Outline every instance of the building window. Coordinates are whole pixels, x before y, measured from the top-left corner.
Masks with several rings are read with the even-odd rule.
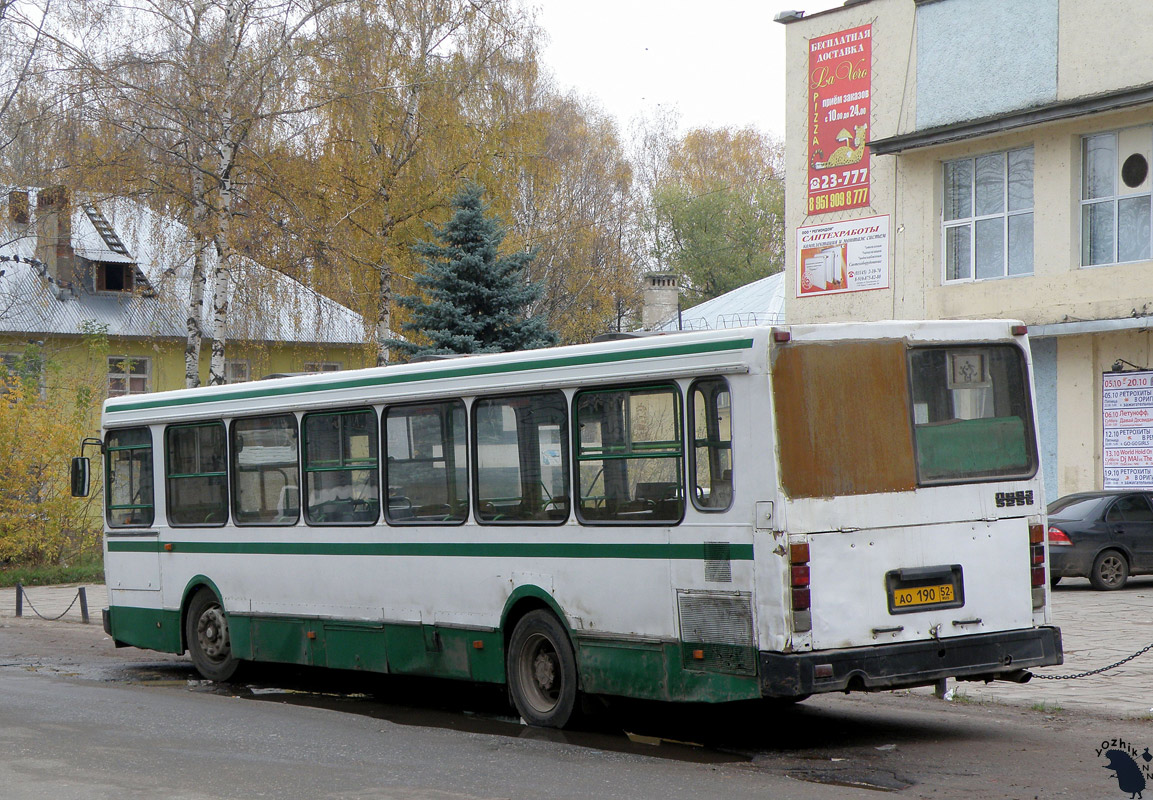
[[[25,393],[29,395],[34,393],[42,399],[46,398],[46,386],[44,364],[44,359],[38,352],[26,352],[24,353],[0,353],[0,394],[6,393],[19,384],[23,386]]]
[[[228,360],[225,364],[225,383],[228,384],[247,382],[251,380],[250,363],[246,360]]]
[[[96,290],[112,292],[131,292],[134,287],[134,265],[121,263],[96,263]]]
[[[1082,179],[1081,212],[1082,266],[1149,260],[1151,256],[1150,193],[1149,161],[1153,144],[1153,126],[1142,127],[1088,136],[1082,139]]]
[[[943,232],[946,282],[980,280],[1033,274],[1033,218],[1034,196],[1033,186],[1034,158],[1032,147],[953,161],[944,163]]]
[[[338,362],[306,362],[303,366],[303,371],[307,373],[330,372],[338,371],[342,369],[342,365]]]
[[[150,359],[124,356],[116,356],[107,358],[108,368],[108,396],[118,396],[132,394],[144,393],[149,391]]]

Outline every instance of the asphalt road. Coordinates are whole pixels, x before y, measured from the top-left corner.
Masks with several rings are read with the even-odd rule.
[[[1142,718],[1116,718],[1086,710],[1055,712],[993,702],[945,703],[919,693],[817,697],[795,707],[719,709],[639,704],[598,709],[584,729],[563,734],[529,729],[510,717],[500,693],[455,683],[364,679],[345,673],[265,669],[245,683],[222,688],[199,680],[186,659],[112,646],[98,626],[11,619],[0,621],[0,798],[430,798],[631,798],[878,798],[878,792],[925,798],[1123,797],[1101,744],[1119,739],[1137,755],[1153,742],[1153,724]]]

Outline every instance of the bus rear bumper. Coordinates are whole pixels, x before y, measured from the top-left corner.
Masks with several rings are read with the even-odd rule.
[[[760,652],[759,657],[761,691],[765,697],[789,697],[836,691],[873,691],[931,685],[944,678],[975,681],[1008,680],[1022,682],[1030,678],[1027,668],[1062,664],[1063,658],[1060,630],[1050,625],[1038,628],[916,642],[798,653]]]

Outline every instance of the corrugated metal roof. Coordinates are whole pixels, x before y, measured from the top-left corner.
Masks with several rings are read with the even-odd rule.
[[[680,330],[699,330],[744,327],[755,325],[784,323],[784,272],[778,272],[680,312]],[[660,331],[678,331],[678,318],[674,317],[654,329]]]
[[[93,292],[80,288],[78,296],[57,287],[36,260],[35,225],[19,226],[5,219],[0,238],[0,332],[67,335],[80,334],[84,322],[105,326],[112,336],[155,338],[185,338],[187,329],[187,308],[191,293],[192,241],[184,225],[156,214],[135,201],[116,199],[97,202],[96,206],[115,234],[101,234],[80,201],[73,204],[72,241],[75,252],[85,259],[114,263],[135,263],[155,292]],[[358,314],[281,273],[241,257],[231,276],[228,340],[305,343],[358,344],[365,341],[365,324]],[[206,252],[207,298],[212,288],[215,252]],[[211,303],[206,301],[203,316],[206,329],[212,315]],[[114,245],[120,244],[128,254],[115,252]]]

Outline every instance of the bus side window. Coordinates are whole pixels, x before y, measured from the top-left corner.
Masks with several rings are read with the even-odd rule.
[[[226,455],[225,432],[223,422],[211,422],[198,424],[169,426],[166,430],[166,461],[168,522],[175,526],[220,526],[228,522]]]
[[[676,386],[580,391],[574,400],[576,423],[578,427],[577,452],[579,490],[578,516],[585,522],[679,522],[683,515],[682,467],[683,455],[681,396]]]
[[[691,388],[690,423],[693,439],[691,454],[692,497],[695,507],[705,511],[724,511],[732,505],[733,476],[731,397],[726,380],[711,378],[695,381]]]
[[[372,409],[309,414],[303,420],[304,466],[306,489],[306,520],[313,525],[370,524],[377,522],[380,510],[379,493],[377,416]]]
[[[477,520],[487,523],[522,523],[561,524],[567,519],[569,500],[567,406],[564,395],[557,391],[537,394],[478,399],[473,405],[476,511]]]
[[[152,526],[154,519],[153,465],[151,432],[146,428],[108,431],[106,443],[106,516],[109,527]]]
[[[235,522],[239,525],[294,525],[299,519],[299,475],[296,419],[292,414],[265,417],[238,419],[232,425],[232,472]]]
[[[386,520],[391,524],[463,522],[468,514],[465,406],[459,399],[445,402],[389,407],[384,416],[385,480],[387,488]]]

